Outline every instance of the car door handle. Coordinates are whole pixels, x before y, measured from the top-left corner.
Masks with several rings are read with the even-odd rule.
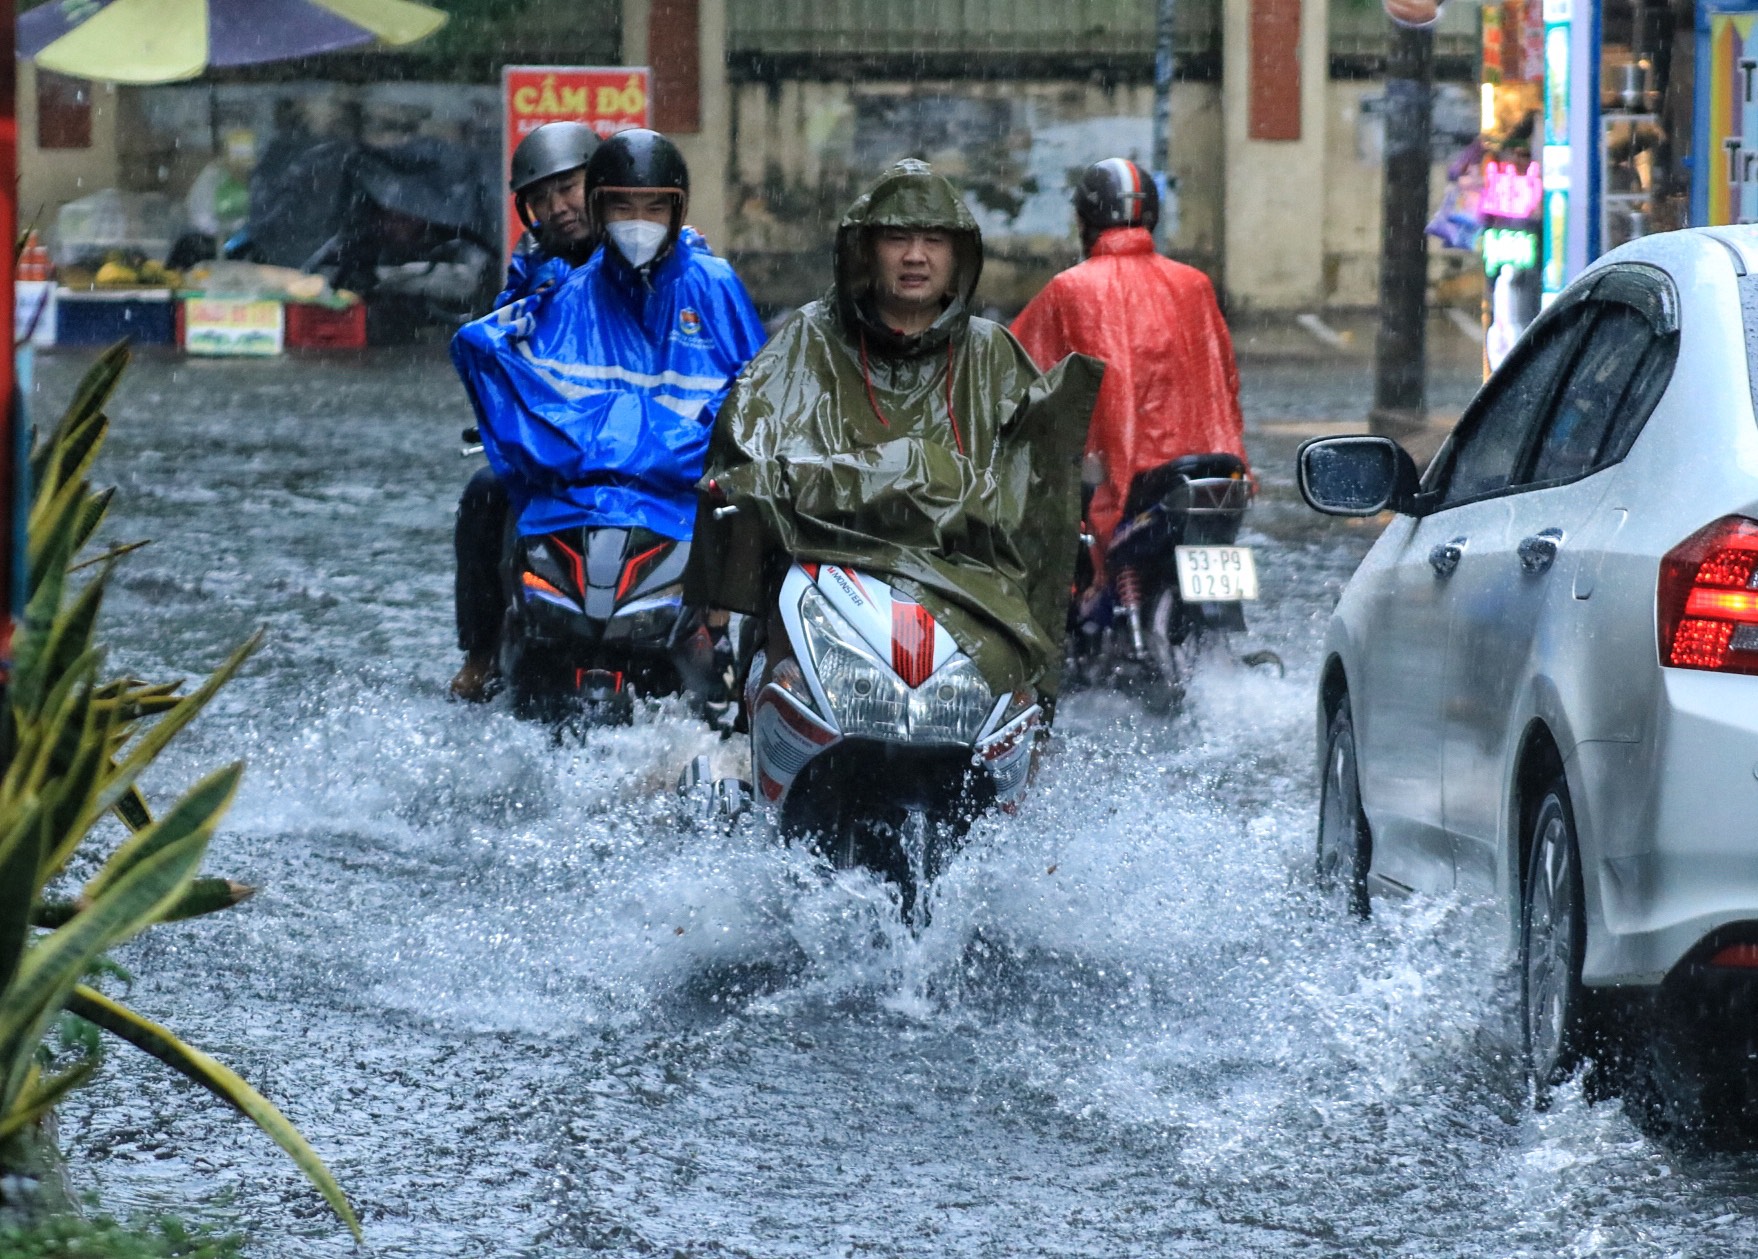
[[[1548,528],[1522,540],[1518,546],[1517,551],[1523,571],[1529,574],[1540,574],[1546,571],[1554,561],[1563,542],[1565,536],[1562,530],[1555,528]]]
[[[1458,537],[1432,547],[1427,557],[1429,563],[1439,577],[1450,577],[1461,561],[1468,542],[1466,537]]]

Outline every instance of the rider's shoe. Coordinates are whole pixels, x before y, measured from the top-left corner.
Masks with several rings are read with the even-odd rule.
[[[467,654],[463,664],[450,682],[449,691],[452,698],[465,702],[476,703],[486,702],[492,696],[492,685],[497,676],[494,655],[490,652],[472,652]]]

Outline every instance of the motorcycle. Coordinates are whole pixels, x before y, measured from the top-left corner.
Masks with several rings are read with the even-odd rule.
[[[810,843],[837,868],[869,867],[897,886],[905,918],[919,926],[927,917],[922,896],[978,815],[993,807],[1012,810],[1024,795],[1043,715],[1034,689],[995,694],[972,660],[924,607],[873,574],[833,565],[795,562],[788,568],[772,615],[769,641],[754,655],[746,686],[755,800],[787,838]]]
[[[1174,711],[1183,700],[1201,648],[1215,636],[1245,631],[1244,602],[1258,598],[1258,582],[1252,548],[1237,545],[1237,535],[1254,493],[1244,462],[1232,454],[1189,455],[1137,474],[1131,482],[1122,517],[1106,550],[1106,580],[1095,590],[1090,535],[1077,560],[1075,590],[1091,592],[1070,606],[1066,679],[1071,686],[1094,686],[1123,681],[1148,684],[1140,691],[1152,708]],[[1245,664],[1282,666],[1273,652],[1259,651],[1240,657]]]
[[[552,724],[560,730],[631,722],[636,700],[683,694],[705,715],[725,706],[725,664],[700,613],[683,605],[682,582],[691,544],[637,528],[577,526],[540,535],[508,535],[501,571],[508,604],[499,643],[499,667],[516,716]],[[466,443],[477,442],[477,430],[465,431]]]

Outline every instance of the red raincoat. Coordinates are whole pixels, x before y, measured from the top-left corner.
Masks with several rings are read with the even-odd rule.
[[[1238,375],[1230,336],[1208,279],[1201,271],[1158,255],[1148,229],[1114,228],[1101,232],[1087,260],[1057,275],[1014,321],[1010,330],[1043,369],[1076,352],[1102,359],[1107,365],[1088,437],[1088,452],[1103,455],[1106,479],[1094,494],[1087,521],[1102,544],[1107,543],[1119,520],[1133,475],[1188,454],[1226,452],[1245,459]]]

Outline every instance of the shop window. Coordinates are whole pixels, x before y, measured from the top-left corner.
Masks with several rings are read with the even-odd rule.
[[[37,76],[37,145],[39,149],[86,149],[92,144],[92,85],[91,81],[39,70]]]

